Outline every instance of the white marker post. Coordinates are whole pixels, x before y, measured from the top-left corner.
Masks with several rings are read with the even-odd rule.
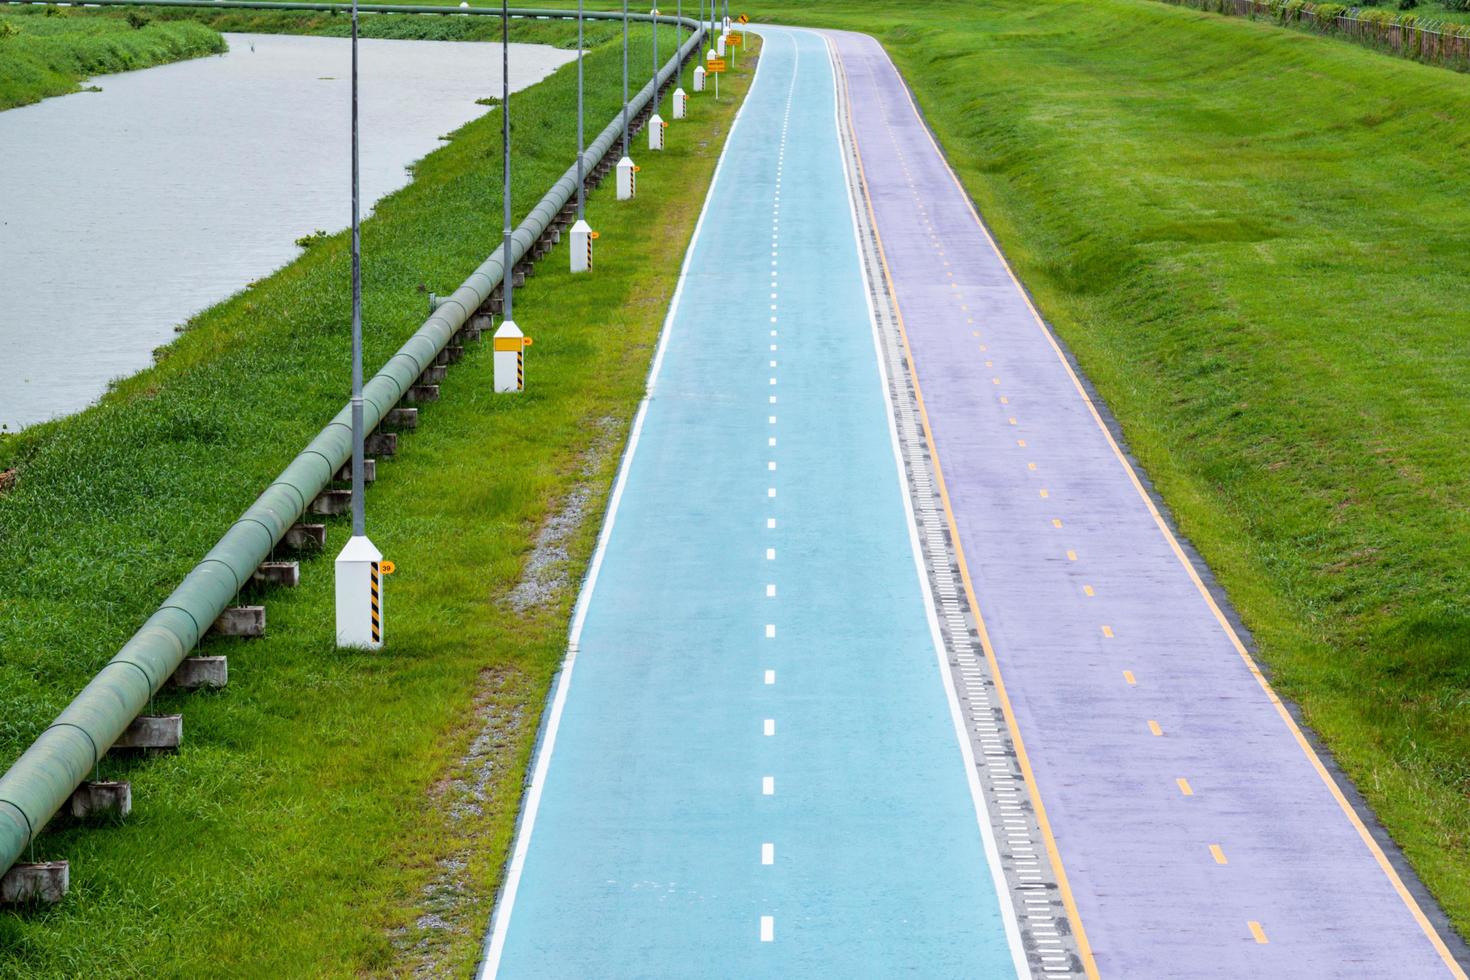
[[[717,103],[719,99],[719,76],[723,69],[723,58],[718,57],[714,49],[710,49],[706,56],[707,74],[714,76],[714,98]]]
[[[648,124],[648,143],[650,151],[661,151],[664,147],[664,132],[666,124],[659,113],[660,103],[660,89],[658,83],[659,62],[658,57],[658,22],[659,12],[656,7],[651,10],[652,19],[653,77],[654,94],[653,94],[654,108]]]
[[[581,273],[591,271],[593,263],[593,242],[598,236],[583,218],[579,218],[570,229],[570,272]]]
[[[496,393],[524,391],[524,349],[532,344],[532,339],[526,336],[513,321],[507,320],[496,331],[493,338],[494,388]]]
[[[682,84],[683,79],[684,61],[680,59],[678,65],[678,83],[672,97],[673,105],[672,117],[676,120],[685,119],[687,108],[687,95]],[[676,29],[675,33],[676,47],[676,58],[682,42],[682,0],[678,0],[676,4]]]
[[[577,128],[577,220],[571,229],[570,240],[570,272],[575,273],[589,272],[592,268],[593,256],[593,241],[597,236],[585,219],[585,200],[586,180],[584,170],[584,74],[583,65],[584,43],[583,39],[584,5],[583,0],[578,0],[578,105]]]
[[[380,553],[365,534],[364,470],[365,466],[362,364],[362,329],[358,83],[358,24],[357,1],[353,0],[351,15],[351,171],[352,381],[351,410],[353,439],[351,469],[352,497],[352,536],[334,561],[336,640],[338,647],[374,650],[382,646]]]
[[[694,92],[702,92],[705,88],[706,71],[703,65],[701,64],[696,66],[693,72],[693,82],[692,87]],[[676,101],[676,115],[678,110]]]
[[[623,7],[623,83],[622,132],[623,154],[616,167],[616,200],[630,200],[636,196],[636,183],[635,174],[637,169],[630,156],[628,85],[628,0],[624,0]]]
[[[493,357],[493,391],[498,392],[521,392],[524,388],[524,347],[530,343],[513,320],[513,265],[512,252],[511,167],[508,64],[508,0],[502,0],[503,56],[503,94],[501,106],[503,126],[503,270],[502,296],[504,321],[494,334]]]
[[[630,200],[636,196],[636,173],[639,169],[626,154],[619,162],[616,167],[617,175],[617,200]]]

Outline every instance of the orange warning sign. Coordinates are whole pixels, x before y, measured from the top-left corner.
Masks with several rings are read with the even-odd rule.
[[[707,72],[714,74],[725,73],[726,69],[726,63],[725,59],[713,59],[706,62]]]

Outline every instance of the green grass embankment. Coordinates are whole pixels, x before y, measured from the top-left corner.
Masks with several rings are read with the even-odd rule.
[[[72,896],[49,910],[0,914],[0,976],[253,976],[466,975],[476,956],[513,828],[543,700],[563,654],[568,616],[689,235],[750,66],[744,58],[720,105],[696,96],[689,121],[672,124],[665,154],[633,151],[643,169],[635,204],[615,203],[611,177],[589,200],[589,218],[602,234],[593,275],[570,277],[563,244],[517,294],[516,317],[533,337],[524,395],[491,394],[489,344],[471,345],[394,459],[381,459],[368,499],[368,531],[399,569],[385,584],[386,649],[375,656],[333,650],[331,557],[346,539],[347,524],[330,520],[327,554],[303,562],[301,587],[245,595],[268,606],[268,636],[259,640],[208,640],[200,652],[230,656],[231,685],[217,694],[160,694],[154,710],[184,714],[185,744],[177,755],[141,760],[104,759],[102,777],[131,779],[136,810],[122,825],[44,833],[36,855],[72,860]],[[342,405],[348,382],[349,278],[346,236],[337,234],[285,269],[196,318],[152,369],[121,384],[94,409],[0,441],[0,458],[19,464],[19,484],[0,499],[0,706],[0,766],[8,765],[147,616],[253,498]],[[367,367],[380,365],[425,318],[426,290],[449,292],[500,242],[499,118],[491,112],[420,163],[412,185],[380,202],[363,228]],[[575,65],[511,99],[517,150],[516,212],[523,213],[573,158]],[[619,105],[621,51],[607,44],[587,58],[589,117],[599,129]]]
[[[146,7],[146,14],[159,21],[199,22],[223,33],[266,33],[350,36],[350,17],[344,13],[305,13],[238,9],[217,11],[206,8],[170,8]],[[359,32],[362,37],[416,40],[499,42],[502,34],[498,16],[476,15],[406,15],[361,13],[359,19]],[[575,50],[577,33],[575,21],[511,18],[510,42],[538,43]],[[621,37],[621,23],[607,20],[585,20],[583,41],[590,48]],[[673,28],[663,27],[660,40],[673,38]],[[641,66],[651,58],[651,54],[634,63]],[[432,0],[431,5],[453,5]]]
[[[99,16],[61,7],[0,9],[0,110],[33,103],[47,97],[78,91],[82,79],[97,75],[143,68],[225,51],[227,45],[217,32],[201,24],[182,21],[168,23],[156,22],[146,12],[134,11],[131,21],[126,14],[114,12]]]
[[[1470,932],[1470,482],[1470,224],[1470,170],[1470,78],[1313,35],[1143,0],[1001,0],[916,4],[838,0],[820,5],[763,2],[746,8],[750,16],[867,30],[884,42],[1021,277],[1120,421],[1129,443],[1252,631],[1279,691],[1295,701],[1463,932]]]

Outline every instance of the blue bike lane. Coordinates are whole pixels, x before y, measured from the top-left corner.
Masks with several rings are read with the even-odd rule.
[[[842,975],[1011,976],[1026,971],[1007,897],[994,872],[994,848],[956,728],[957,713],[936,650],[936,626],[920,572],[858,253],[837,126],[833,73],[825,41],[808,32],[765,29],[759,71],[728,142],[688,255],[573,626],[570,651],[550,706],[505,884],[487,941],[482,976],[751,976]]]

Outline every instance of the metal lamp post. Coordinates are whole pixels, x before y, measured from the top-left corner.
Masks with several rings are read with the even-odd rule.
[[[583,30],[583,0],[578,0],[578,18],[577,65],[578,85],[577,122],[577,220],[570,231],[570,272],[577,273],[590,271],[593,263],[593,242],[595,235],[585,219],[585,191],[586,179],[584,171],[584,85],[583,62],[584,45]]]
[[[655,7],[651,10],[652,22],[652,39],[653,61],[652,78],[654,87],[653,98],[653,112],[648,123],[648,141],[650,151],[661,151],[664,147],[664,134],[665,124],[660,114],[660,88],[658,82],[659,67],[658,52],[658,24],[659,10]]]
[[[503,242],[502,323],[493,336],[493,389],[497,392],[517,393],[524,390],[524,348],[529,342],[514,320],[513,311],[514,270],[511,189],[511,128],[509,106],[509,79],[508,0],[502,0],[502,98],[501,102],[503,147]]]
[[[675,90],[673,94],[673,118],[676,120],[685,118],[687,111],[687,94],[683,88],[684,60],[680,58],[677,65],[678,78]],[[677,0],[676,7],[675,37],[676,47],[676,59],[682,44],[682,0]]]
[[[623,1],[623,84],[622,130],[623,155],[617,165],[616,195],[618,200],[630,200],[636,195],[636,168],[630,156],[629,112],[628,89],[629,39],[628,0]]]
[[[351,327],[352,392],[350,401],[352,428],[351,495],[351,537],[334,562],[336,639],[341,648],[376,649],[382,646],[382,614],[380,564],[383,557],[365,534],[365,446],[363,390],[360,207],[358,22],[357,0],[352,0],[351,17],[351,260],[352,296]]]

